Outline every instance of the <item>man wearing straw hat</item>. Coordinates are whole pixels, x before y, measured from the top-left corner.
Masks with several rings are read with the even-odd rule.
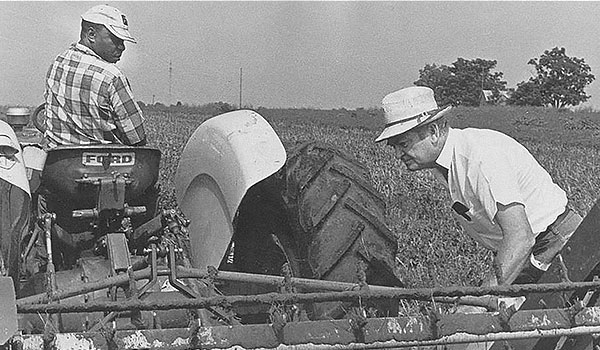
[[[45,138],[50,148],[60,145],[76,145],[114,143],[139,146],[147,143],[143,124],[144,120],[141,109],[135,101],[127,78],[115,64],[120,59],[125,47],[124,41],[136,43],[135,39],[130,34],[126,15],[114,7],[106,5],[96,5],[82,15],[80,38],[79,42],[72,44],[68,50],[57,57],[49,69],[46,77],[45,102],[46,123]]]
[[[410,87],[388,94],[382,101],[385,114],[386,126],[375,142],[387,142],[410,171],[432,169],[433,174],[449,191],[453,212],[467,233],[485,247],[494,252],[494,275],[484,282],[488,286],[499,284],[524,283],[534,283],[549,266],[553,259],[573,233],[583,219],[568,207],[566,194],[523,146],[509,136],[493,130],[469,128],[465,129],[449,128],[446,117],[451,107],[439,108],[434,98],[434,91],[427,87]]]

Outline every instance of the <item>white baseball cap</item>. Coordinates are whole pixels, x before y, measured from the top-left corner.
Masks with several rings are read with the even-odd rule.
[[[109,31],[120,39],[134,43],[138,43],[131,35],[128,28],[128,21],[126,15],[116,8],[106,5],[98,5],[91,8],[80,17],[87,22],[104,25]]]
[[[444,108],[439,108],[434,97],[434,92],[430,87],[415,86],[402,89],[389,94],[383,98],[382,103],[386,124],[383,131],[375,142],[383,141],[394,136],[402,134],[426,122],[431,122],[440,118],[450,110],[451,106]]]

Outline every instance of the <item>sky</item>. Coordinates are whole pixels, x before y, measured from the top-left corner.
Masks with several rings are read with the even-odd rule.
[[[600,2],[460,1],[441,2],[433,1],[305,1],[231,1],[88,2],[72,1],[62,2],[0,1],[0,105],[19,105],[34,106],[43,102],[44,76],[53,59],[79,38],[80,15],[92,6],[105,3],[117,7],[128,16],[131,34],[138,40],[137,44],[126,43],[126,50],[117,65],[126,73],[137,100],[170,104],[179,102],[198,105],[219,101],[239,105],[241,89],[242,105],[248,107],[348,109],[378,107],[386,94],[411,85],[419,78],[419,70],[427,64],[450,65],[458,58],[497,60],[496,71],[503,72],[509,88],[529,79],[535,71],[528,61],[557,46],[565,48],[567,55],[584,59],[600,81]],[[592,97],[588,104],[600,110],[600,82],[596,81],[585,90]]]

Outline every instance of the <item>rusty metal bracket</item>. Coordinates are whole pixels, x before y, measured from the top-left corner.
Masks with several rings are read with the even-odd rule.
[[[31,231],[31,235],[28,241],[28,243],[20,258],[21,260],[21,264],[24,266],[29,255],[32,249],[38,238],[39,234],[39,230],[35,229],[34,229],[32,230]]]
[[[281,342],[283,341],[284,337],[284,328],[288,322],[288,318],[286,312],[282,309],[281,305],[272,305],[269,311],[270,315],[271,322],[271,326],[276,338]]]
[[[509,322],[511,318],[516,312],[517,310],[514,305],[509,306],[511,307],[506,307],[506,303],[503,301],[501,301],[498,307],[498,319],[501,326],[504,331],[510,331],[510,327]]]
[[[42,217],[44,227],[43,228],[48,262],[46,270],[47,276],[47,281],[46,290],[49,300],[53,300],[55,289],[56,291],[56,284],[55,267],[53,262],[52,245],[52,226],[56,218],[56,214],[52,213],[45,213]]]
[[[556,256],[558,263],[561,280],[561,282],[572,282],[569,277],[569,271],[565,263],[561,253],[558,253]]]
[[[352,330],[358,342],[364,342],[365,337],[364,328],[367,323],[368,313],[362,303],[362,299],[358,297],[358,301],[356,305],[352,307],[350,312],[349,312],[348,316]],[[367,292],[369,291],[369,287],[366,280],[367,276],[366,272],[367,270],[367,266],[366,262],[362,260],[358,260],[356,268],[359,290]]]
[[[131,266],[131,260],[126,237],[124,233],[108,233],[106,236],[107,249],[112,275],[115,275],[127,271]]]
[[[158,282],[158,272],[157,253],[157,249],[156,244],[152,243],[148,252],[150,256],[150,262],[149,266],[150,270],[150,277],[147,283],[138,290],[135,296],[136,299],[143,300],[148,296],[147,292]],[[156,313],[157,312],[153,312],[152,324],[152,328],[157,329],[162,328],[160,319]],[[138,320],[141,320],[141,315],[138,310],[136,310],[139,316],[134,320],[132,315],[132,324],[139,324]],[[132,271],[132,276],[134,275]]]
[[[273,303],[269,310],[269,316],[272,324],[271,326],[276,337],[281,341],[283,340],[284,328],[287,323],[291,321],[296,321],[299,319],[300,309],[296,304],[288,305],[285,303]],[[284,278],[279,289],[280,293],[285,294],[292,294],[297,292],[292,280],[292,271],[287,262],[282,267],[282,274]]]
[[[169,282],[172,286],[185,295],[190,298],[198,299],[200,296],[196,294],[193,290],[184,284],[180,282],[177,278],[177,269],[175,255],[176,251],[178,252],[181,248],[176,248],[174,244],[170,243],[168,247],[168,261],[170,273],[169,274]]]
[[[152,243],[149,248],[146,252],[150,255],[150,262],[149,266],[150,270],[150,277],[148,282],[138,291],[138,295],[141,300],[147,292],[151,288],[158,282],[158,270],[157,257],[158,253],[157,252],[157,248],[156,244]]]
[[[576,324],[576,319],[577,315],[581,313],[581,312],[589,303],[595,291],[596,290],[588,290],[582,300],[576,300],[572,306],[567,309],[569,317],[570,315],[571,324]],[[565,345],[570,338],[566,336],[562,336],[558,341],[554,349],[555,350],[561,350]],[[562,260],[562,255],[560,257],[561,266],[566,270],[566,266],[564,266],[564,262]],[[599,281],[599,277],[594,275],[593,280],[595,282]]]
[[[291,268],[290,268],[288,263],[286,262],[282,267],[282,274],[284,278],[280,290],[283,293],[295,293],[296,289],[292,281],[292,273]]]
[[[53,261],[52,238],[52,227],[56,219],[56,213],[44,213],[41,218],[43,221],[43,229],[45,241],[48,262],[46,269],[46,294],[49,301],[57,301],[56,294],[57,289],[56,280],[56,273]],[[45,319],[43,343],[45,349],[49,349],[55,337],[54,335],[60,328],[60,318],[58,314],[54,314],[50,315],[46,314]]]
[[[365,327],[368,323],[367,314],[363,307],[353,307],[348,314],[347,317],[349,321],[352,332],[358,342],[365,342]]]
[[[127,269],[127,273],[129,278],[129,283],[126,295],[128,298],[135,299],[139,299],[139,295],[137,287],[135,277],[131,266]],[[131,311],[130,322],[138,329],[142,329],[146,327],[142,319],[141,311],[135,309]]]
[[[106,237],[107,248],[111,271],[111,276],[126,275],[128,286],[126,293],[127,300],[138,300],[138,294],[135,277],[133,273],[126,236],[124,233],[108,233]],[[108,313],[91,328],[92,331],[97,331],[106,327],[107,323],[112,321],[117,316],[117,312],[112,311]],[[139,329],[146,327],[141,320],[141,312],[137,309],[132,309],[131,314],[131,323]],[[113,302],[117,300],[117,286],[115,285],[108,289],[110,298]]]
[[[155,235],[163,229],[163,219],[165,216],[165,211],[162,211],[160,215],[156,216],[133,230],[133,232],[130,237],[134,242],[140,241],[145,243],[149,241],[151,237]]]
[[[207,278],[205,279],[206,283],[208,289],[213,290],[215,290],[215,283],[214,283],[219,273],[218,269],[213,266],[208,266],[207,269]]]

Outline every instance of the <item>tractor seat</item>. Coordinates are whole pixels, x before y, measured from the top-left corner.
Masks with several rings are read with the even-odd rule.
[[[158,181],[159,166],[161,153],[158,149],[146,147],[136,147],[111,144],[107,145],[65,146],[58,146],[48,152],[42,175],[42,184],[55,198],[59,198],[61,202],[68,203],[71,208],[93,208],[97,202],[98,190],[91,183],[95,179],[114,179],[120,176],[127,179],[127,184],[125,192],[125,201],[128,202],[139,197]]]

